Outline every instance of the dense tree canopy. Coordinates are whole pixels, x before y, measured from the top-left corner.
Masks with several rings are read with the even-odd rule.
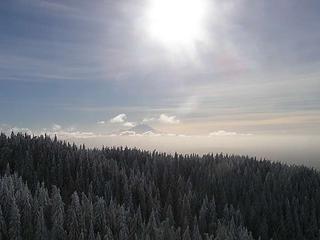
[[[320,174],[315,170],[300,166],[288,166],[283,164],[241,156],[217,154],[210,154],[202,156],[194,155],[170,155],[163,153],[124,148],[115,148],[89,149],[45,136],[36,137],[20,134],[8,136],[0,134],[0,240],[18,239],[101,240],[147,239],[212,240],[250,240],[255,239],[268,240],[319,239],[320,217]]]

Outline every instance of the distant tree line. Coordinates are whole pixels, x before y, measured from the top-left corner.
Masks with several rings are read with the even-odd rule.
[[[164,153],[143,151],[138,149],[118,148],[86,149],[84,145],[79,146],[45,136],[37,137],[12,133],[11,136],[0,134],[0,240],[43,240],[47,239],[58,240],[116,240],[137,239],[156,240],[254,240],[278,240],[311,240],[320,238],[320,174],[315,170],[300,166],[288,166],[283,164],[241,156],[217,154],[209,154],[201,157],[197,155],[169,155]]]

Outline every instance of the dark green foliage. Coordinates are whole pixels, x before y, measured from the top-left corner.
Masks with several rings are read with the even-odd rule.
[[[319,239],[320,215],[320,175],[317,171],[303,167],[290,166],[238,156],[208,154],[201,157],[197,155],[168,155],[163,153],[142,151],[137,149],[119,148],[87,149],[83,146],[79,147],[44,136],[36,137],[19,134],[8,137],[2,134],[0,140],[0,240],[18,239],[83,240],[87,239],[120,240],[130,239],[171,240],[180,239],[209,240],[248,240],[259,239],[263,240],[276,239],[282,240]]]

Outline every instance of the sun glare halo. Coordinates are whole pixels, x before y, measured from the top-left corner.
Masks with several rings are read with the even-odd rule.
[[[151,38],[162,43],[163,44],[170,47],[182,46],[184,47],[189,46],[202,39],[204,34],[206,11],[206,0],[149,0],[149,5],[147,11],[147,30]]]

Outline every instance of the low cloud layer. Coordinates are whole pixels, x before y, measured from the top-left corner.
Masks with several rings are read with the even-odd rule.
[[[131,128],[136,126],[140,124],[152,123],[171,124],[178,124],[181,122],[180,121],[176,116],[172,115],[171,116],[164,113],[160,114],[159,117],[153,116],[155,117],[146,117],[141,119],[143,120],[134,121],[130,121],[125,113],[122,113],[115,116],[107,121],[103,120],[97,121],[98,126],[99,125],[105,125],[108,123],[114,124],[118,124],[118,128],[120,126],[128,128]]]
[[[96,137],[101,136],[101,135],[94,133],[90,131],[82,131],[78,130],[74,127],[63,128],[61,125],[57,124],[53,124],[50,128],[46,128],[42,129],[41,130],[37,129],[34,130],[29,128],[23,127],[11,126],[7,124],[0,124],[0,132],[9,135],[13,132],[16,134],[19,133],[33,135],[46,135],[44,134],[51,136],[51,137],[56,136],[62,139],[77,139],[92,138]]]
[[[139,133],[135,131],[130,130],[124,131],[123,131],[118,134],[112,134],[107,136],[114,136],[112,137],[118,136],[122,136],[139,137],[145,136],[150,137],[188,137],[187,135],[180,134],[168,133],[159,133],[151,131],[147,131],[142,133]]]
[[[319,157],[318,136],[280,135],[271,135],[251,134],[243,132],[237,132],[225,130],[219,130],[205,134],[193,135],[169,132],[165,133],[155,133],[151,131],[140,132],[132,131],[122,131],[117,133],[93,131],[89,130],[81,130],[74,127],[68,127],[58,124],[54,124],[50,127],[46,129],[34,129],[26,127],[16,126],[12,126],[0,123],[0,131],[9,136],[13,130],[16,134],[18,132],[38,135],[42,134],[46,134],[52,137],[56,135],[59,139],[64,140],[73,141],[80,144],[84,143],[89,146],[93,147],[106,146],[118,146],[123,145],[131,147],[137,147],[149,150],[155,149],[168,152],[197,153],[219,152],[243,154],[247,154],[252,156],[265,157],[269,159],[299,163],[313,165],[318,164]],[[305,156],[308,156],[309,162],[303,161]]]
[[[249,136],[253,134],[247,133],[238,133],[233,131],[217,130],[219,131],[215,131],[210,133],[209,134],[210,137],[215,136],[235,136],[237,135],[240,136],[238,135],[243,136]]]
[[[238,134],[235,132],[229,132],[224,130],[221,130],[217,131],[209,133],[209,136],[234,136]]]
[[[54,131],[58,131],[62,129],[61,125],[57,124],[53,124],[52,129]]]
[[[17,133],[21,132],[19,133],[26,133],[30,135],[34,134],[33,133],[33,132],[30,128],[22,127],[12,126],[8,124],[0,124],[0,132],[3,133],[7,134],[7,135],[11,134],[11,132]]]
[[[91,138],[99,136],[99,135],[94,133],[90,131],[81,131],[72,126],[70,127],[65,128],[58,124],[53,124],[51,128],[49,129],[47,129],[45,128],[40,131],[34,131],[35,134],[40,134],[44,135],[45,134],[51,136],[56,136],[63,139],[78,139]]]

